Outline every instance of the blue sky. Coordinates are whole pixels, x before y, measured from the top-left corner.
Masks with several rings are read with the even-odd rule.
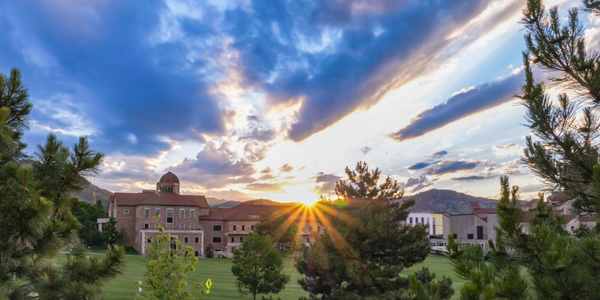
[[[524,111],[512,96],[522,84],[523,29],[518,22],[524,0],[393,1],[389,0],[224,1],[199,2],[195,1],[5,1],[0,4],[0,35],[5,45],[0,54],[0,72],[7,74],[12,67],[20,68],[34,104],[31,130],[24,136],[31,150],[52,131],[70,145],[81,135],[89,135],[93,147],[107,155],[102,171],[94,180],[100,186],[113,191],[136,191],[153,186],[163,172],[171,170],[181,178],[184,192],[240,200],[263,197],[283,201],[301,201],[331,192],[334,181],[343,178],[343,169],[362,160],[401,181],[408,194],[432,188],[451,189],[480,196],[494,197],[499,191],[498,175],[509,174],[527,198],[544,186],[519,162],[528,128],[522,127]],[[597,41],[598,23],[594,18],[582,17],[589,43]],[[563,12],[579,1],[546,1],[547,6],[557,4]]]

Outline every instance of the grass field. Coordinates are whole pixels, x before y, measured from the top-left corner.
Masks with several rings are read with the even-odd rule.
[[[188,282],[205,282],[208,277],[214,282],[209,295],[203,295],[202,299],[221,299],[225,300],[230,299],[252,299],[251,294],[244,297],[240,296],[235,285],[235,278],[231,272],[232,259],[200,259],[196,267],[196,271],[188,278]],[[103,290],[105,299],[126,300],[133,299],[138,289],[137,282],[144,279],[146,268],[146,264],[145,257],[129,255],[125,257],[125,265],[123,273],[104,285]],[[454,283],[453,286],[457,292],[464,283],[453,272],[450,264],[446,258],[436,255],[430,255],[424,262],[402,272],[406,275],[411,274],[425,266],[432,272],[436,274],[436,279],[440,279],[444,275],[451,277]],[[283,272],[291,276],[291,280],[283,291],[274,297],[276,299],[277,296],[284,300],[291,299],[297,299],[301,296],[307,296],[307,293],[303,291],[297,282],[301,277],[294,267],[294,261],[292,255],[286,255],[284,258],[285,267]]]

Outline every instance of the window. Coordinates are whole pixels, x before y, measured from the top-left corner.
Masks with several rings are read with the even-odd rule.
[[[195,217],[195,210],[191,209],[193,210],[190,210],[190,218],[194,219]]]
[[[222,239],[221,241],[221,237],[213,237],[213,243],[221,243]]]
[[[150,210],[149,208],[145,208],[144,212],[144,216],[147,218],[150,217]]]
[[[185,211],[184,209],[180,209],[180,219],[184,219],[185,217]]]
[[[477,239],[481,239],[485,238],[483,236],[483,226],[477,226]]]
[[[413,222],[413,218],[411,216],[409,219],[410,221],[411,226]]]
[[[173,242],[170,243],[170,248],[176,250],[177,248],[177,244]],[[174,241],[175,239],[175,237],[171,237],[171,241]]]
[[[454,240],[455,239],[457,239],[457,235],[455,232],[453,235]]]
[[[233,225],[233,231],[236,231],[236,225]]]
[[[199,225],[198,230],[203,231],[203,225]]]
[[[254,225],[252,225],[251,228],[252,231],[254,231]]]
[[[424,224],[424,217],[422,217],[421,220],[421,224]]]
[[[199,255],[199,251],[195,251],[194,254],[197,258]]]
[[[199,242],[199,237],[194,237],[194,243],[198,244]]]
[[[167,225],[167,229],[173,229],[173,209],[167,209],[167,219],[166,221]]]
[[[195,230],[195,224],[190,224],[190,230]]]
[[[245,225],[242,225],[242,231],[245,231]]]
[[[234,237],[231,237],[231,241],[233,244],[234,240]]]
[[[468,234],[467,237],[469,239],[473,239],[473,234]]]
[[[125,209],[124,211],[124,215],[129,215],[130,212],[129,209]]]
[[[310,238],[307,238],[307,242],[310,242]]]
[[[184,224],[179,224],[179,230],[184,230]]]
[[[147,223],[144,224],[144,229],[149,229],[149,224]]]
[[[160,216],[160,210],[161,209],[157,208],[155,210],[155,216],[158,216],[156,217]]]
[[[222,230],[222,226],[220,225],[213,225],[213,231],[220,231]]]
[[[243,237],[240,237],[240,243],[243,242]]]
[[[154,229],[157,229],[158,228],[158,224],[156,223],[154,223]]]
[[[147,243],[149,244],[152,243],[152,237],[148,237],[147,239]]]
[[[187,244],[189,243],[189,237],[184,237],[184,243]]]

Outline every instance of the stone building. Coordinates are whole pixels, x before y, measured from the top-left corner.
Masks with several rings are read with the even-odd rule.
[[[180,183],[178,177],[169,171],[156,183],[156,190],[144,190],[140,193],[115,193],[109,200],[109,217],[114,217],[117,222],[117,230],[124,228],[127,233],[126,245],[134,247],[139,253],[144,254],[146,248],[159,233],[157,227],[162,225],[166,233],[176,236],[183,244],[193,247],[195,256],[202,256],[204,247],[204,232],[198,217],[209,214],[209,206],[204,196],[196,195],[179,195]],[[153,217],[159,217],[157,221],[153,221]]]

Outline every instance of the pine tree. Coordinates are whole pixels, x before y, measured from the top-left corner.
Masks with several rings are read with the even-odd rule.
[[[526,81],[518,95],[527,110],[526,118],[527,124],[535,137],[528,136],[524,160],[531,170],[552,186],[553,190],[559,190],[576,199],[574,206],[584,213],[592,213],[600,211],[600,167],[598,163],[598,139],[600,132],[600,123],[596,114],[600,98],[600,55],[594,52],[587,53],[583,29],[579,20],[579,11],[576,7],[569,10],[567,25],[562,25],[557,7],[552,7],[547,12],[541,0],[528,0],[524,10],[522,21],[527,31],[525,38],[527,49],[524,53],[524,61]],[[551,72],[552,77],[548,85],[535,79],[533,75],[533,66]],[[583,2],[588,11],[598,12],[599,1],[588,0]],[[561,92],[555,101],[546,91],[548,86],[555,87]]]
[[[281,273],[283,269],[283,262],[280,253],[273,245],[268,235],[260,235],[256,233],[250,233],[239,248],[234,250],[234,260],[232,268],[232,273],[237,277],[236,284],[240,295],[252,294],[254,300],[256,300],[257,294],[279,293],[289,281],[289,276]]]
[[[322,210],[321,215],[326,215],[325,228],[310,247],[304,247],[296,263],[297,270],[305,276],[299,282],[303,289],[310,293],[310,299],[402,299],[410,287],[409,279],[399,275],[402,270],[424,260],[429,253],[430,248],[428,236],[424,226],[411,227],[398,225],[401,220],[406,220],[409,213],[408,208],[414,204],[414,200],[408,200],[402,203],[370,199],[379,195],[385,198],[386,192],[381,192],[374,179],[379,176],[379,171],[369,172],[365,163],[358,163],[358,174],[370,174],[363,176],[352,176],[353,190],[369,192],[347,193],[349,184],[340,181],[336,186],[336,194],[353,198],[363,195],[363,200],[347,201],[343,200],[319,203],[312,208]],[[394,194],[402,193],[394,187]]]
[[[341,180],[336,183],[335,192],[338,197],[346,199],[400,199],[403,195],[403,191],[400,187],[397,181],[388,176],[383,183],[379,183],[381,175],[381,171],[377,168],[371,172],[366,162],[360,162],[359,160],[354,170],[350,170],[347,166],[345,170],[348,180]]]
[[[461,249],[450,235],[448,248],[452,253],[450,257],[458,274],[467,280],[460,292],[461,299],[582,299],[596,299],[600,292],[600,230],[590,230],[584,238],[571,235],[564,229],[565,223],[564,215],[554,214],[552,207],[540,199],[531,219],[525,222],[518,195],[518,186],[509,187],[508,177],[501,177],[501,197],[497,206],[499,224],[496,243],[490,242],[489,262],[485,262],[483,252],[479,246],[468,246]]]
[[[81,188],[81,183],[85,181],[83,176],[96,173],[104,155],[90,150],[87,138],[83,136],[71,151],[51,134],[43,146],[39,146],[31,167],[18,164],[24,156],[21,151],[26,145],[19,140],[28,126],[28,115],[31,109],[26,89],[21,85],[19,69],[12,69],[10,79],[0,75],[0,140],[0,204],[0,280],[0,298],[21,299],[35,298],[50,299],[87,299],[99,293],[99,287],[102,282],[120,272],[121,261],[124,251],[118,247],[110,247],[103,259],[87,257],[80,253],[72,253],[64,264],[57,266],[51,264],[49,260],[58,255],[60,250],[78,241],[77,232],[81,225],[72,213],[70,193]]]

